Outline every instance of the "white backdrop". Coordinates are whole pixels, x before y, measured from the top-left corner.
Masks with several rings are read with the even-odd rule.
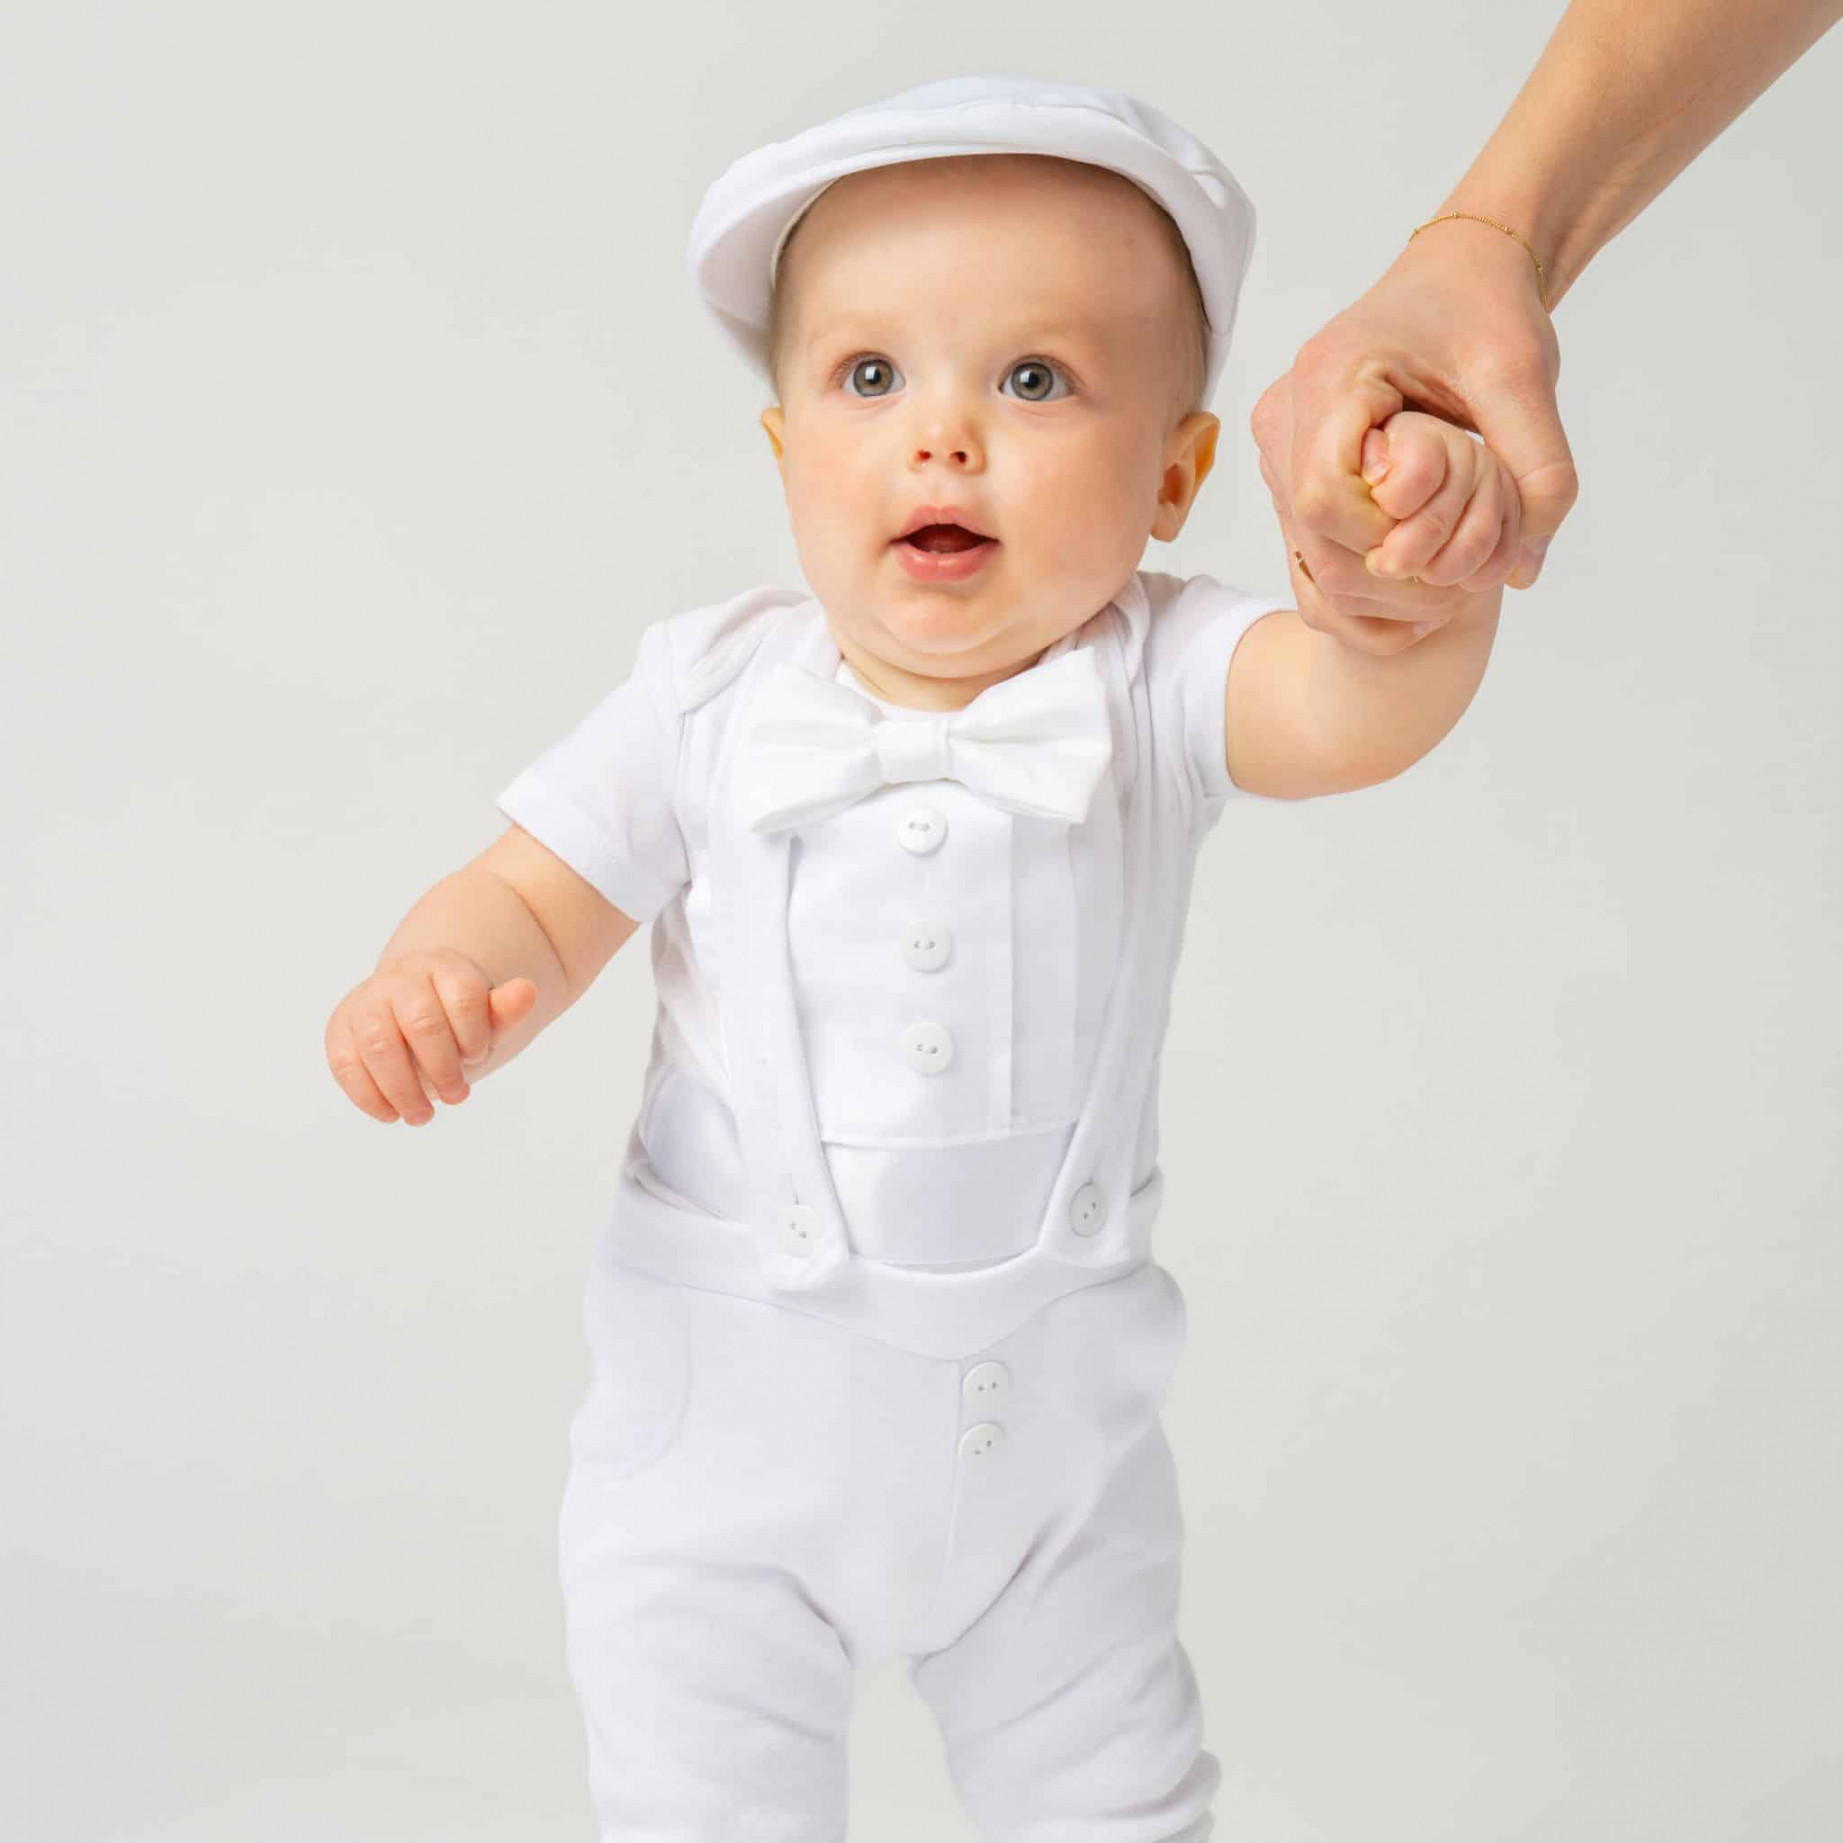
[[[586,1377],[578,1292],[638,1097],[653,1003],[643,936],[527,1055],[421,1131],[365,1119],[325,1069],[323,1023],[416,896],[497,834],[492,794],[627,670],[644,622],[759,582],[801,582],[753,381],[700,317],[681,260],[703,187],[748,146],[932,76],[1010,70],[1120,86],[1212,143],[1255,199],[1260,233],[1222,393],[1223,458],[1182,538],[1143,563],[1285,595],[1284,552],[1246,425],[1256,395],[1437,209],[1527,75],[1561,8],[1212,4],[1125,22],[1099,5],[609,6],[231,5],[13,7],[0,66],[0,710],[9,861],[0,1358],[0,1739],[9,1828],[37,1843],[588,1842],[592,1830],[553,1559],[567,1420]],[[1167,1411],[1190,1527],[1184,1628],[1225,1772],[1221,1833],[1263,1841],[1818,1843],[1843,1825],[1837,1738],[1839,953],[1838,216],[1840,38],[1834,32],[1753,105],[1588,271],[1560,308],[1561,402],[1583,489],[1534,592],[1510,593],[1486,684],[1452,737],[1406,777],[1352,796],[1232,807],[1204,850],[1168,1048],[1159,1251],[1190,1297],[1190,1344]],[[898,1674],[867,1680],[853,1736],[853,1838],[964,1839],[932,1726]]]

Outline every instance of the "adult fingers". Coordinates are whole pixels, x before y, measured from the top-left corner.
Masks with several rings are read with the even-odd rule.
[[[1301,349],[1294,362],[1287,411],[1291,427],[1283,478],[1291,516],[1305,532],[1337,544],[1359,556],[1385,539],[1394,521],[1376,505],[1361,472],[1365,435],[1405,407],[1405,397],[1381,368],[1351,361],[1352,345],[1329,346],[1314,340]]]
[[[1369,575],[1362,561],[1339,546],[1299,532],[1284,518],[1281,528],[1288,541],[1289,567],[1297,610],[1307,626],[1330,635],[1358,651],[1386,657],[1415,642],[1412,624],[1436,617],[1447,600],[1443,592],[1400,581],[1384,584]]]
[[[1557,408],[1553,378],[1540,354],[1513,357],[1487,369],[1469,396],[1470,411],[1486,444],[1501,458],[1516,488],[1521,508],[1521,540],[1525,564],[1508,577],[1513,587],[1526,588],[1536,579],[1545,549],[1578,498],[1578,475]]]
[[[1382,542],[1401,519],[1424,504],[1445,471],[1438,447],[1415,439],[1411,429],[1399,446],[1367,427],[1357,434],[1352,458],[1360,468],[1367,444],[1373,456],[1378,446],[1392,460],[1388,474],[1373,488],[1358,474],[1353,487],[1367,509],[1368,527],[1359,535],[1359,550],[1305,528],[1288,492],[1292,450],[1292,385],[1290,375],[1271,384],[1257,404],[1249,422],[1259,450],[1260,466],[1288,552],[1295,604],[1306,624],[1362,651],[1387,655],[1413,643],[1412,624],[1453,611],[1449,598],[1422,584],[1379,578],[1364,568],[1362,552]],[[1371,399],[1380,411],[1386,399],[1378,394]]]
[[[1296,431],[1300,426],[1301,358],[1295,359],[1294,369],[1271,384],[1256,404],[1249,425],[1259,450],[1261,471],[1281,523],[1323,541],[1341,543],[1355,556],[1380,543],[1395,521],[1376,505],[1360,472],[1364,438],[1370,428],[1367,411],[1339,403],[1333,405],[1341,433],[1338,444],[1349,472],[1342,485],[1320,490],[1306,506],[1298,501],[1299,457],[1296,448]],[[1399,398],[1373,396],[1381,421],[1399,405]],[[1336,499],[1338,514],[1327,521],[1332,528],[1320,529],[1323,504]],[[1361,509],[1343,503],[1346,490]]]

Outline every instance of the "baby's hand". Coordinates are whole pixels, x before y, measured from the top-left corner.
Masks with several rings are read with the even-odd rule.
[[[538,997],[536,984],[520,976],[494,988],[475,961],[452,949],[416,951],[391,961],[352,990],[336,1006],[325,1032],[326,1055],[335,1078],[360,1110],[386,1123],[402,1118],[415,1125],[426,1124],[435,1112],[424,1085],[450,1105],[458,1105],[471,1092],[463,1067],[484,1064],[492,1050],[495,1030],[505,1030],[526,1016]]]
[[[1382,542],[1364,554],[1370,573],[1386,578],[1414,579],[1431,587],[1448,587],[1463,582],[1482,567],[1495,568],[1513,558],[1520,544],[1521,498],[1510,470],[1482,441],[1455,425],[1425,412],[1402,410],[1365,434],[1360,467],[1375,504],[1398,523]]]

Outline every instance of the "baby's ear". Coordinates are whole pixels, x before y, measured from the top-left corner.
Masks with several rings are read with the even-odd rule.
[[[759,419],[768,436],[777,464],[783,461],[785,449],[784,411],[778,404],[762,410]]]
[[[1196,421],[1202,425],[1195,434],[1193,451],[1196,459],[1197,481],[1199,488],[1213,467],[1217,458],[1221,420],[1212,413],[1199,411],[1186,418],[1186,422]]]
[[[1195,411],[1183,418],[1167,440],[1160,492],[1150,535],[1169,542],[1180,533],[1198,494],[1216,461],[1220,419],[1208,411]]]

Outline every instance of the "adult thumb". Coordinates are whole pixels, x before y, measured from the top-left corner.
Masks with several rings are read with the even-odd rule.
[[[1516,482],[1521,505],[1521,532],[1524,562],[1513,575],[1528,578],[1516,586],[1528,586],[1541,566],[1542,554],[1578,498],[1578,479],[1571,451],[1561,423],[1552,384],[1539,375],[1530,380],[1497,384],[1465,404],[1481,439],[1499,457]]]

